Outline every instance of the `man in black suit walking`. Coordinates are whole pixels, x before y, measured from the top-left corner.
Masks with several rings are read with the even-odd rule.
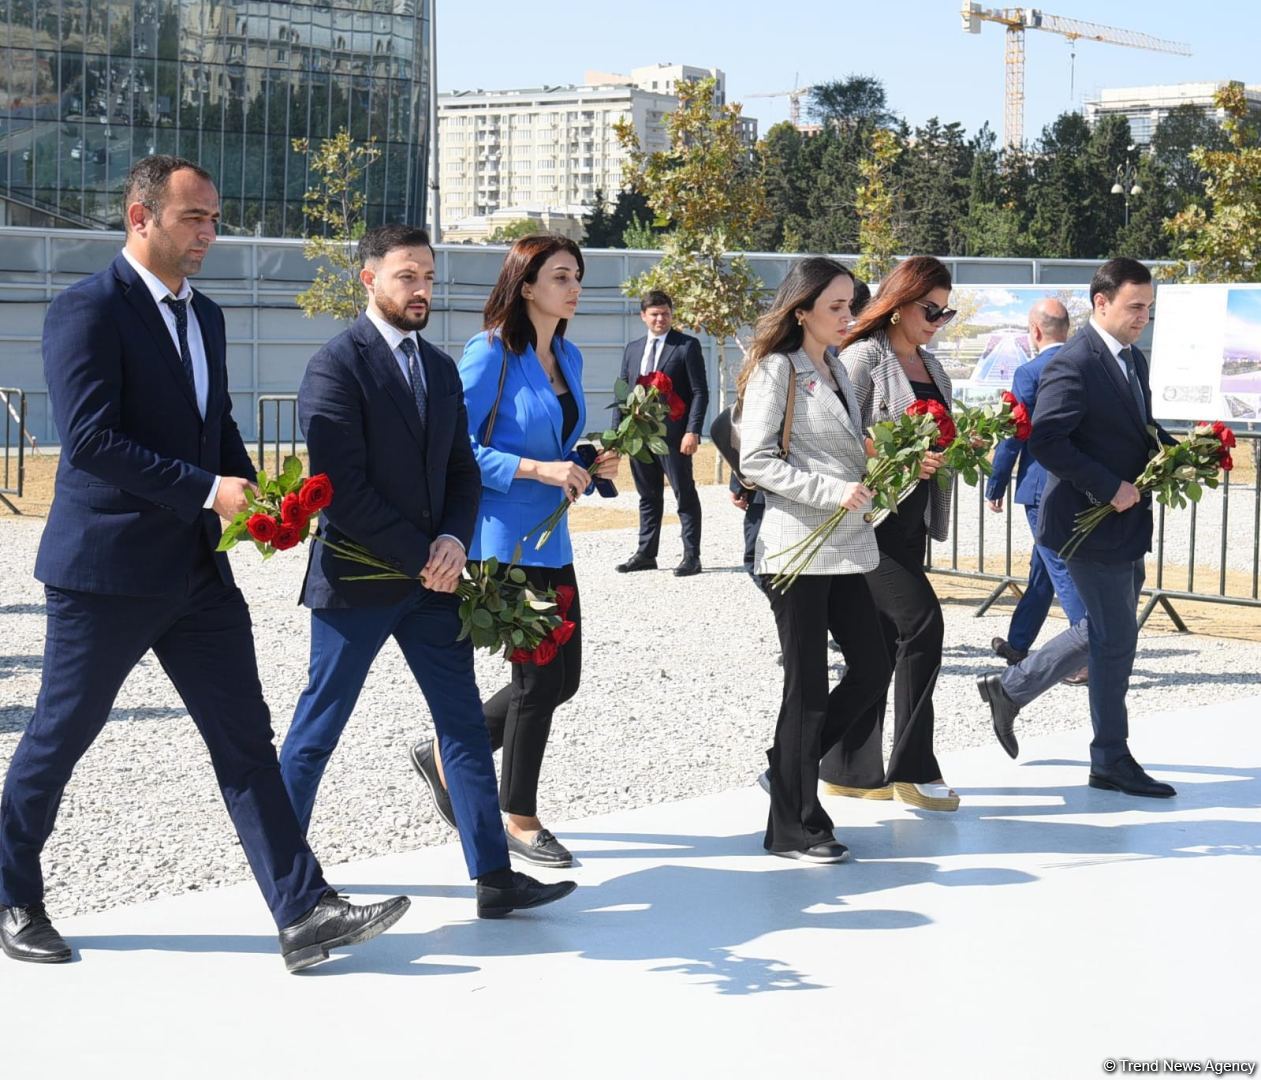
[[[1137,645],[1136,608],[1145,577],[1145,553],[1151,549],[1153,526],[1150,495],[1141,495],[1134,483],[1160,445],[1175,441],[1152,418],[1148,361],[1134,345],[1149,321],[1154,292],[1150,271],[1134,259],[1118,258],[1101,265],[1091,282],[1091,321],[1051,359],[1042,373],[1028,449],[1049,474],[1039,508],[1037,543],[1059,552],[1072,535],[1078,513],[1108,503],[1118,512],[1104,519],[1067,561],[1068,571],[1086,608],[1089,631],[1089,693],[1094,737],[1091,744],[1089,785],[1153,798],[1174,796],[1174,787],[1150,778],[1129,753],[1126,697]]]
[[[672,381],[674,392],[684,401],[685,415],[667,423],[668,455],[659,455],[649,464],[631,459],[632,474],[640,497],[640,531],[638,551],[616,568],[621,573],[655,569],[664,507],[664,477],[668,477],[676,498],[681,522],[684,558],[674,572],[678,577],[700,574],[701,508],[693,477],[693,456],[697,450],[709,400],[704,360],[698,339],[672,329],[673,310],[671,297],[654,289],[641,298],[641,316],[649,334],[626,345],[620,377],[632,385],[642,375],[663,371]]]

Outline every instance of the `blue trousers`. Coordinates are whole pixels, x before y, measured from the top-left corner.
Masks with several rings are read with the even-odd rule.
[[[1128,719],[1126,699],[1138,639],[1137,606],[1145,577],[1145,561],[1101,562],[1075,557],[1068,560],[1069,571],[1088,612],[1089,694],[1094,737],[1091,744],[1091,765],[1108,769],[1128,753]]]
[[[1007,638],[1010,645],[1019,652],[1028,652],[1036,639],[1048,614],[1053,599],[1057,594],[1070,624],[1077,624],[1085,615],[1085,608],[1064,562],[1054,549],[1035,544],[1031,557],[1027,586],[1011,616]],[[1033,504],[1024,507],[1032,536],[1037,536],[1038,506]]]
[[[225,803],[255,877],[278,927],[288,926],[314,907],[327,888],[318,862],[307,845],[281,781],[268,709],[262,697],[248,609],[238,589],[222,584],[207,551],[189,579],[185,595],[173,599],[108,596],[46,587],[47,620],[42,683],[35,710],[10,764],[0,808],[0,905],[28,905],[40,902],[45,894],[39,855],[53,829],[62,794],[74,767],[104,727],[123,680],[151,648],[181,697],[206,744]]]
[[[509,866],[506,840],[499,812],[495,771],[489,737],[475,680],[472,642],[455,640],[460,629],[457,598],[417,588],[414,595],[395,605],[312,610],[308,685],[300,697],[279,758],[282,777],[303,830],[308,828],[322,775],[352,713],[372,663],[388,638],[394,637],[425,698],[434,719],[444,772],[470,877],[476,877]]]

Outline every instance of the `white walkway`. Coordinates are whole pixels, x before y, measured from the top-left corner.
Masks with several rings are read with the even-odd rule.
[[[394,931],[299,977],[285,975],[264,908],[251,885],[63,921],[79,955],[72,965],[43,968],[0,960],[0,1071],[6,1080],[53,1077],[215,1078],[410,1077],[924,1077],[1099,1077],[1105,1060],[1255,1061],[1260,1057],[1261,703],[1260,699],[1136,720],[1131,744],[1145,766],[1180,789],[1174,801],[1136,800],[1086,788],[1085,733],[1033,740],[1013,764],[995,746],[946,756],[947,775],[965,798],[957,815],[932,815],[889,804],[829,800],[838,831],[858,859],[837,867],[805,867],[760,853],[766,801],[759,789],[570,823],[555,829],[581,857],[579,892],[555,908],[479,923],[457,849],[452,845],[331,869],[331,880],[354,894],[409,893],[414,907]]]

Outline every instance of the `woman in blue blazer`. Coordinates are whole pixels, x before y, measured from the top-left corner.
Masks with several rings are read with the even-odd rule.
[[[484,331],[467,343],[460,365],[472,445],[482,474],[483,491],[470,559],[512,561],[515,554],[534,585],[573,590],[566,618],[575,625],[553,661],[542,666],[530,662],[513,664],[511,682],[483,704],[493,748],[504,747],[500,792],[510,852],[538,865],[569,866],[573,858],[537,818],[537,788],[553,712],[577,692],[581,666],[581,610],[566,517],[539,550],[536,535],[525,537],[566,498],[573,502],[592,485],[593,476],[615,476],[618,464],[615,454],[602,456],[588,474],[573,450],[583,431],[587,412],[582,387],[582,355],[563,335],[580,297],[584,263],[578,245],[564,237],[543,235],[523,238],[512,246],[484,311]]]

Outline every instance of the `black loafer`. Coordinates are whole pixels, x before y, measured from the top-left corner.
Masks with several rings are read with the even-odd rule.
[[[567,881],[545,884],[517,871],[511,871],[512,881],[510,885],[496,886],[479,880],[476,887],[478,917],[488,919],[501,918],[518,909],[528,909],[548,904],[564,898],[576,889],[576,881]]]
[[[330,889],[310,912],[296,922],[281,930],[279,936],[281,951],[288,971],[292,973],[314,965],[328,959],[330,950],[362,943],[382,933],[400,919],[410,906],[409,898],[401,896],[382,902],[364,905],[353,905]]]
[[[977,684],[980,696],[989,704],[994,732],[998,741],[1010,758],[1015,759],[1018,754],[1018,743],[1014,731],[1014,721],[1020,708],[1007,694],[1003,687],[1000,675],[991,673],[978,677]]]
[[[1004,639],[1000,637],[994,637],[991,643],[992,650],[998,656],[1006,661],[1009,666],[1013,666],[1027,657],[1027,651],[1023,652],[1014,648]]]
[[[1088,685],[1089,677],[1088,665],[1061,680],[1063,684],[1073,686]]]
[[[639,553],[635,553],[623,563],[616,566],[616,571],[620,573],[627,573],[657,569],[657,563],[655,558],[646,556]]]
[[[702,571],[702,566],[699,557],[695,556],[686,556],[673,572],[675,576],[682,577],[699,575]]]
[[[433,798],[436,810],[441,818],[452,828],[457,827],[449,792],[443,784],[439,775],[435,758],[433,740],[423,740],[412,747],[409,754],[412,765],[427,785]]]
[[[1169,798],[1177,794],[1171,785],[1152,779],[1131,756],[1127,755],[1108,769],[1091,769],[1088,781],[1090,787],[1103,790],[1113,790],[1135,796],[1159,798]]]
[[[49,920],[44,905],[40,903],[26,906],[0,907],[0,945],[7,956],[16,960],[34,963],[62,963],[71,960],[71,949]]]
[[[523,841],[506,831],[509,853],[537,865],[562,868],[572,866],[572,855],[556,838],[548,829],[540,829],[530,842]]]
[[[814,845],[804,850],[786,851],[770,851],[769,853],[778,857],[792,859],[819,865],[839,863],[847,859],[849,854],[846,846],[835,840],[830,840]]]

